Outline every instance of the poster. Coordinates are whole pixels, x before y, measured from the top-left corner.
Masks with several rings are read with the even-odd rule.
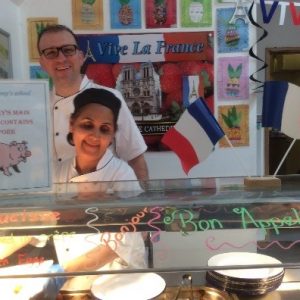
[[[163,0],[159,1],[155,0],[145,1],[145,12],[146,28],[173,28],[177,26],[177,18],[176,13],[177,15],[176,4],[176,0]]]
[[[31,65],[30,68],[30,79],[39,79],[48,80],[49,82],[49,89],[52,90],[53,86],[53,82],[52,78],[49,77],[48,73],[43,70],[40,65]]]
[[[49,103],[49,89],[47,81],[38,80],[34,81],[0,81],[0,101],[1,105],[0,114],[0,192],[6,192],[13,191],[15,192],[34,189],[50,189],[52,184],[50,161],[52,148],[50,141],[51,132],[49,121],[49,114],[50,110]]]
[[[72,13],[73,29],[84,30],[99,30],[103,29],[103,5],[102,0],[72,0]]]
[[[110,2],[110,12],[111,28],[114,29],[141,29],[141,0],[115,0]]]
[[[219,100],[247,100],[249,97],[249,56],[236,56],[232,57],[223,57],[218,59],[218,96]]]
[[[39,35],[44,28],[50,25],[58,24],[58,18],[55,17],[51,18],[28,18],[27,21],[28,41],[29,54],[29,58],[30,62],[38,62],[40,56],[37,47],[37,40]]]
[[[10,35],[6,32],[0,29],[0,80],[1,78],[3,79],[12,78],[12,63],[11,58],[10,39]]]
[[[213,32],[186,32],[184,33],[138,34],[102,35],[78,35],[79,45],[86,55],[86,74],[97,83],[118,89],[122,94],[148,146],[148,150],[157,151],[166,150],[160,141],[162,137],[177,121],[185,108],[186,103],[198,96],[204,96],[205,100],[212,112],[214,108],[213,85]],[[183,87],[188,86],[189,94]],[[187,94],[190,99],[183,99]]]
[[[216,28],[217,36],[217,41],[218,47],[217,49],[218,53],[245,52],[249,50],[249,23],[246,23],[244,19],[238,19],[233,22],[231,20],[235,13],[235,8],[221,8],[216,10],[217,30]]]
[[[181,23],[182,27],[207,27],[212,25],[212,0],[203,0],[199,1],[195,0],[181,0],[180,3]]]
[[[219,106],[218,111],[218,121],[223,130],[234,147],[249,146],[249,106],[242,104],[240,105],[233,105]],[[230,147],[230,146],[224,137],[219,143],[220,147]]]

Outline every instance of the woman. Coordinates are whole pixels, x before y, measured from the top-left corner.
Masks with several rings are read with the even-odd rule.
[[[141,188],[134,172],[127,163],[114,156],[113,152],[109,149],[117,129],[117,121],[121,103],[119,99],[112,93],[103,89],[91,88],[85,90],[74,98],[74,111],[70,117],[69,132],[67,139],[70,144],[75,147],[75,157],[59,165],[56,170],[56,182],[114,182],[110,187],[117,191],[126,189],[141,192]],[[77,234],[67,237],[54,238],[58,259],[66,272],[71,272],[105,269],[146,268],[144,242],[141,234],[137,232],[119,234],[115,233],[106,234],[104,239],[100,232],[93,234]],[[89,289],[93,276],[79,276],[67,281],[62,289]],[[115,182],[120,180],[124,182]]]
[[[113,141],[117,128],[117,121],[121,103],[119,99],[111,92],[103,89],[90,88],[77,95],[74,99],[74,111],[70,117],[69,132],[67,136],[67,140],[71,145],[75,147],[75,157],[57,166],[55,182],[76,182],[99,181],[137,180],[133,171],[126,162],[117,158],[109,148]],[[136,182],[133,186],[127,188],[141,189]]]
[[[67,137],[68,141],[75,147],[76,153],[75,158],[65,162],[56,169],[56,182],[86,182],[85,187],[87,187],[89,181],[112,182],[111,188],[116,191],[121,191],[125,188],[140,193],[142,190],[133,171],[127,163],[115,157],[109,148],[117,128],[117,119],[121,104],[119,99],[107,90],[91,88],[84,91],[76,96],[74,100],[74,111],[70,118],[70,132]],[[78,234],[72,230],[72,234],[64,235],[53,235],[53,240],[44,235],[23,237],[11,237],[11,239],[0,239],[0,260],[8,258],[11,262],[13,256],[18,258],[18,251],[25,251],[29,247],[44,247],[53,241],[59,265],[53,265],[52,272],[85,272],[99,270],[108,270],[130,268],[146,268],[145,257],[145,246],[141,233],[137,232],[111,233],[101,233],[91,221],[95,220],[94,206],[85,210],[84,222],[89,219],[85,226],[89,233]],[[59,289],[68,291],[89,290],[96,276],[87,275],[61,278],[54,277],[48,280],[44,288],[42,299],[56,299],[56,294]],[[76,229],[77,223],[82,229],[84,224],[80,223],[75,217],[71,229]],[[122,179],[123,185],[116,181]],[[48,259],[52,259],[52,250]],[[83,183],[78,183],[79,188]]]

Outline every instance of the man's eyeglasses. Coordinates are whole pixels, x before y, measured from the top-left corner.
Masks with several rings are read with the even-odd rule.
[[[65,55],[63,56],[73,56],[78,48],[76,45],[72,45],[72,44],[70,45],[66,45],[59,47],[55,47],[47,48],[43,50],[40,51],[40,54],[45,56],[46,58],[51,59],[57,58],[59,54],[59,50],[60,51]]]

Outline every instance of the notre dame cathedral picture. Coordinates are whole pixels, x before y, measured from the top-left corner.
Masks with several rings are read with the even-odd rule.
[[[160,86],[159,75],[155,71],[152,62],[146,62],[140,64],[137,66],[133,64],[128,64],[123,66],[117,81],[117,88],[122,94],[128,106],[136,121],[156,121],[162,119],[161,111],[162,103],[162,96]]]

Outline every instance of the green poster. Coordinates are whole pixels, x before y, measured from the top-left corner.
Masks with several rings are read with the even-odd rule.
[[[180,4],[181,6],[181,26],[184,27],[204,27],[211,26],[212,24],[212,4],[211,0],[181,0]]]

